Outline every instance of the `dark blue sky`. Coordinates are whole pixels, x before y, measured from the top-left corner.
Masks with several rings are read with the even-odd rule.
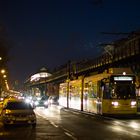
[[[30,75],[34,73],[39,69],[44,66],[49,69],[52,69],[60,65],[64,64],[70,60],[81,60],[85,58],[92,58],[96,56],[101,53],[101,48],[96,46],[100,43],[104,43],[113,41],[117,36],[111,36],[102,34],[100,33],[104,31],[109,32],[130,32],[139,29],[140,25],[140,0],[0,0],[0,23],[6,27],[9,37],[14,42],[14,46],[10,52],[11,59],[8,64],[9,68],[9,72],[11,81],[18,80],[23,83]]]

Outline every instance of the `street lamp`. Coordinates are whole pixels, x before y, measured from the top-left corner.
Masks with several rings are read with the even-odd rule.
[[[71,66],[71,61],[69,59],[67,66],[67,81],[66,79],[67,83],[67,108],[69,108],[69,88],[70,80],[71,76],[70,78]]]
[[[6,78],[8,76],[4,75],[3,74],[3,78]]]
[[[4,86],[3,81],[3,76],[4,76],[6,71],[4,70],[6,69],[1,69],[0,74],[1,72],[0,79],[0,97],[3,89],[3,84]],[[0,58],[1,58],[1,57],[0,56]]]
[[[3,68],[1,71],[2,75],[3,74],[6,72]]]

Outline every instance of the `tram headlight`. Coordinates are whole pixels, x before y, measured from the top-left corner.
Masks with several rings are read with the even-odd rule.
[[[118,102],[116,101],[115,101],[111,103],[113,104],[111,105],[118,106]]]
[[[136,105],[136,101],[131,101],[131,106],[135,106]]]

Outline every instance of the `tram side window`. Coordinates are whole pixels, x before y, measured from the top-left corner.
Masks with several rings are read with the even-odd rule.
[[[84,96],[86,95],[87,96],[90,98],[97,98],[97,83],[93,83],[92,81],[87,82],[89,83],[85,83]]]
[[[92,92],[92,97],[97,98],[97,84],[93,86],[92,89],[91,94]]]
[[[92,98],[97,98],[97,83],[90,82],[89,85],[89,97]]]

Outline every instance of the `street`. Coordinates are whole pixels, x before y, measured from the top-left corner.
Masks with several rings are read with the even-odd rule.
[[[39,107],[35,109],[35,112],[37,116],[37,124],[36,128],[32,128],[32,126],[24,126],[26,125],[7,127],[9,128],[4,128],[2,123],[0,123],[0,140],[30,140],[28,139],[35,140],[87,140],[138,140],[140,139],[140,119],[138,118],[124,119],[116,119],[112,118],[93,115],[89,115],[74,111],[69,110],[62,108],[59,106],[49,106],[49,108],[45,108]]]

